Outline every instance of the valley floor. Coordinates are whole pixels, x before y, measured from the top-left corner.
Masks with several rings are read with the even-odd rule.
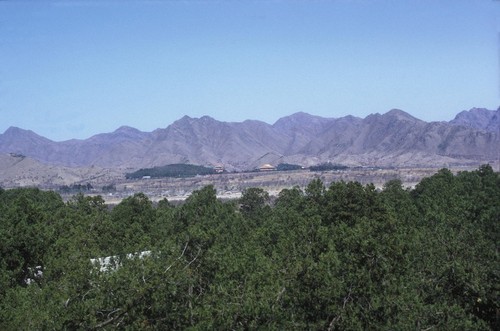
[[[217,192],[218,199],[232,199],[239,198],[244,190],[251,187],[259,187],[264,189],[272,196],[277,196],[281,190],[297,186],[303,189],[314,179],[319,178],[327,187],[331,182],[344,181],[357,181],[364,185],[373,183],[377,189],[381,189],[388,180],[400,179],[405,187],[412,188],[423,178],[431,176],[437,172],[439,168],[396,168],[392,169],[370,168],[353,168],[345,170],[316,172],[307,170],[240,173],[228,173],[188,178],[156,178],[132,180],[121,180],[114,183],[117,191],[111,192],[103,192],[95,191],[90,194],[101,195],[108,204],[118,204],[122,199],[143,191],[152,201],[158,201],[165,198],[170,201],[181,201],[187,198],[194,190],[198,190],[207,185],[213,185]],[[455,173],[462,171],[474,170],[474,167],[457,167],[449,169]]]

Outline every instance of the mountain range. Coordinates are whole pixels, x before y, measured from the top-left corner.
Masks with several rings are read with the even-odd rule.
[[[257,120],[248,120],[241,122],[222,122],[207,116],[196,118],[185,116],[165,128],[160,128],[150,132],[143,132],[131,127],[123,126],[110,133],[97,134],[87,139],[56,142],[41,136],[29,130],[11,127],[0,135],[0,153],[27,156],[43,163],[69,167],[142,168],[177,163],[187,163],[205,165],[223,164],[229,170],[246,170],[253,169],[264,163],[292,163],[306,166],[326,162],[330,162],[353,166],[430,166],[467,165],[498,161],[500,151],[500,108],[495,111],[481,108],[461,112],[450,122],[425,122],[401,110],[394,109],[384,114],[373,114],[363,118],[348,116],[337,118],[325,118],[301,112],[281,118],[272,125]]]

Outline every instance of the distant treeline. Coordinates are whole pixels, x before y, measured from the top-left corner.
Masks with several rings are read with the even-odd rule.
[[[64,185],[59,187],[59,192],[63,194],[75,194],[81,192],[87,192],[92,190],[93,186],[89,183],[85,184],[80,184]]]
[[[216,173],[214,169],[202,166],[189,164],[172,164],[164,166],[149,168],[141,169],[137,171],[131,173],[127,173],[126,176],[127,179],[136,179],[146,177],[156,178],[167,177],[175,177],[179,178],[186,177],[193,177],[199,175],[207,175]]]
[[[276,169],[278,171],[290,171],[303,169],[303,167],[299,165],[293,164],[283,163],[279,163]]]
[[[126,174],[126,179],[138,179],[146,177],[156,178],[171,177],[179,178],[192,177],[199,175],[208,175],[217,173],[214,168],[190,164],[172,164],[164,166],[141,169],[131,173]],[[328,162],[306,168],[300,165],[295,164],[283,163],[278,164],[276,168],[277,171],[291,171],[304,169],[308,169],[311,171],[320,171],[343,170],[348,169],[348,167],[340,164],[335,164]],[[258,172],[260,169],[255,169],[249,172]]]
[[[343,170],[348,169],[348,167],[344,165],[327,162],[328,163],[324,163],[308,167],[309,168],[305,167],[296,164],[280,163],[276,168],[277,171],[291,171],[304,169],[308,169],[311,171],[322,171]]]

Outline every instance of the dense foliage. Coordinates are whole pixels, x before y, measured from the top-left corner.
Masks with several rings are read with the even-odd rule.
[[[299,165],[295,164],[281,163],[277,165],[276,170],[279,171],[290,171],[299,170],[303,169],[303,167]]]
[[[145,176],[149,176],[153,178],[170,177],[193,177],[197,175],[205,175],[212,174],[216,173],[214,169],[202,166],[189,164],[172,164],[164,166],[142,169],[135,171],[136,172],[126,174],[126,178],[131,179],[143,178]]]
[[[93,186],[89,183],[85,184],[73,184],[69,186],[68,185],[64,185],[60,187],[59,188],[59,192],[63,194],[74,194],[82,192],[88,192],[92,190]]]
[[[499,330],[499,272],[498,247],[500,231],[500,175],[486,165],[476,171],[453,174],[445,169],[419,183],[414,190],[405,190],[398,180],[388,182],[380,193],[371,185],[363,186],[356,182],[336,182],[327,187],[319,180],[312,181],[305,190],[294,188],[283,190],[272,204],[267,192],[259,188],[247,189],[239,201],[223,202],[217,199],[214,188],[209,186],[194,192],[182,205],[175,207],[164,199],[155,205],[143,194],[132,195],[110,210],[101,198],[79,194],[65,203],[58,194],[34,189],[0,190],[0,330],[33,330],[118,329],[129,330],[206,329],[345,330]],[[104,270],[90,259],[110,256],[116,267]],[[140,259],[136,253],[145,251],[150,251]]]

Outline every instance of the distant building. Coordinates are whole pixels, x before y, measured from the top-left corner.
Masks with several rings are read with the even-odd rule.
[[[147,175],[148,176],[143,176],[142,179],[151,179],[151,176]]]
[[[224,172],[225,168],[224,170],[224,165],[222,164],[218,164],[214,166],[214,170],[216,173],[220,173]]]
[[[259,167],[260,172],[261,171],[275,171],[276,169],[277,168],[270,164],[264,164]]]

